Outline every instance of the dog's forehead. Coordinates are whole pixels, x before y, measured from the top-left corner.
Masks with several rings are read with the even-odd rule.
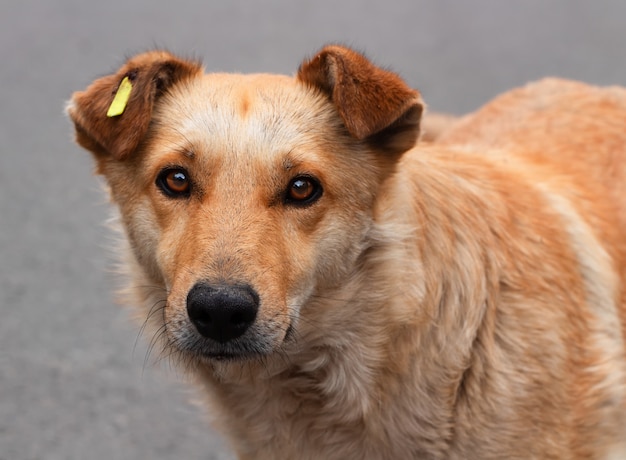
[[[246,143],[253,142],[259,145],[267,143],[310,141],[316,134],[323,135],[324,127],[337,118],[327,100],[320,94],[289,76],[265,74],[242,75],[238,74],[207,74],[179,85],[165,97],[154,115],[160,129],[169,130],[194,143],[224,143],[231,147],[241,147]]]

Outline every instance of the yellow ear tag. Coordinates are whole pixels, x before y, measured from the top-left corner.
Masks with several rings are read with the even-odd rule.
[[[127,105],[130,95],[132,88],[132,84],[127,75],[121,82],[113,100],[107,112],[107,117],[115,117],[121,115],[124,111]]]

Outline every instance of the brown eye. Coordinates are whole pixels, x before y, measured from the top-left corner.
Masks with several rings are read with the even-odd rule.
[[[300,176],[293,179],[290,183],[287,190],[285,199],[286,203],[298,205],[306,205],[311,204],[317,200],[322,194],[322,188],[318,181],[311,177],[305,176]]]
[[[167,195],[174,198],[181,197],[186,197],[190,195],[191,183],[188,174],[183,168],[169,168],[162,171],[157,178],[156,185]]]

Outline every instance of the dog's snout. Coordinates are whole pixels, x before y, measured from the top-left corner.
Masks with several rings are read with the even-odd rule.
[[[242,335],[255,320],[259,305],[259,295],[248,285],[211,285],[204,283],[197,283],[189,292],[187,298],[187,310],[189,318],[200,334],[221,343],[225,343]]]

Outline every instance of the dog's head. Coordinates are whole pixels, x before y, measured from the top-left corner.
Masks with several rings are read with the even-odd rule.
[[[163,52],[149,52],[130,59],[118,72],[95,81],[86,91],[74,93],[67,110],[75,125],[77,142],[94,154],[99,171],[107,180],[140,272],[138,284],[163,286],[167,298],[161,322],[169,343],[182,352],[203,359],[243,359],[273,353],[292,338],[299,327],[306,324],[307,303],[342,285],[359,270],[360,257],[367,249],[377,191],[403,152],[412,147],[418,136],[422,105],[419,93],[407,87],[397,75],[375,66],[360,54],[340,46],[330,46],[302,64],[295,78],[275,75],[204,74],[200,65]]]

